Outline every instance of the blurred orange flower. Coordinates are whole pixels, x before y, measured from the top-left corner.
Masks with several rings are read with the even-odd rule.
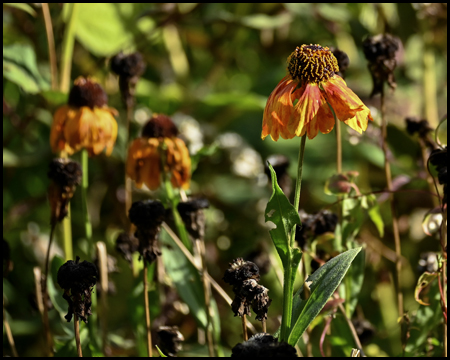
[[[373,121],[370,111],[353,91],[347,87],[345,81],[336,74],[339,70],[336,58],[328,48],[317,45],[303,45],[297,48],[288,58],[288,75],[283,78],[269,97],[264,112],[261,138],[265,139],[269,134],[275,142],[280,137],[290,139],[296,136],[302,136],[306,133],[309,139],[313,139],[319,131],[325,134],[333,129],[335,122],[332,110],[338,119],[360,133],[366,130],[369,119]]]
[[[118,126],[114,116],[118,114],[116,110],[107,106],[107,96],[102,87],[97,83],[90,79],[80,77],[75,80],[74,85],[69,94],[68,104],[61,107],[55,112],[51,129],[50,138],[50,144],[53,152],[65,151],[69,156],[83,148],[87,149],[90,156],[99,154],[106,148],[107,155],[111,154],[114,145],[117,137]]]
[[[160,114],[156,114],[147,122],[142,131],[142,136],[134,140],[130,146],[128,152],[126,172],[128,176],[136,182],[136,186],[140,189],[144,183],[150,190],[155,190],[160,186],[161,180],[161,175],[170,174],[170,179],[173,186],[177,188],[189,189],[190,177],[191,161],[188,150],[183,140],[177,137],[178,131],[175,125],[168,116]]]

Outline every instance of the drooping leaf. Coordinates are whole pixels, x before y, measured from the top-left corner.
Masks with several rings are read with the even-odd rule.
[[[368,204],[369,202],[368,214],[370,218],[375,225],[378,231],[381,238],[384,237],[384,223],[381,215],[380,208],[375,195],[372,194],[367,196]]]
[[[295,225],[301,225],[301,221],[298,213],[288,199],[279,186],[277,182],[276,174],[272,166],[268,163],[269,168],[271,172],[272,184],[273,193],[267,205],[265,212],[265,222],[271,221],[277,227],[269,231],[273,242],[282,261],[284,267],[286,267],[290,253],[289,246],[291,231]]]
[[[295,314],[299,313],[298,317],[292,319],[293,325],[288,340],[289,345],[294,346],[312,321],[314,320],[341,282],[352,262],[357,255],[361,251],[361,247],[349,250],[333,258],[313,273],[306,281],[313,283],[310,287],[311,291],[310,297],[306,300],[302,300],[299,296],[295,298],[293,307]]]
[[[165,357],[163,358],[167,357],[160,349],[158,346],[159,345],[155,345],[160,356],[161,357]]]
[[[350,319],[358,303],[358,299],[363,283],[364,279],[365,259],[365,251],[360,251],[353,261],[351,267],[347,270],[347,275],[344,279],[345,291],[345,297],[342,298],[346,299],[344,306],[346,310],[347,315]]]

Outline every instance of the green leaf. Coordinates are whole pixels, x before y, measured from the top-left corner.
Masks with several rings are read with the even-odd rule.
[[[4,6],[7,6],[19,9],[26,12],[31,15],[31,16],[36,17],[36,11],[29,5],[25,3],[3,3]]]
[[[276,173],[270,163],[267,163],[271,172],[272,184],[273,193],[267,205],[265,212],[265,222],[271,221],[275,224],[276,228],[269,231],[273,242],[282,261],[284,268],[286,268],[290,254],[290,235],[292,230],[295,225],[301,226],[301,221],[298,213],[290,202],[277,183]]]
[[[246,26],[252,28],[260,30],[265,29],[274,29],[289,24],[293,19],[291,14],[287,12],[272,16],[265,14],[254,14],[245,16],[241,19],[241,23]]]
[[[307,282],[313,282],[310,287],[311,291],[310,297],[305,302],[299,297],[295,297],[293,307],[295,315],[299,314],[297,319],[293,317],[293,326],[287,342],[291,345],[294,346],[312,321],[314,320],[341,282],[352,262],[362,247],[349,250],[333,258],[307,278]],[[295,303],[301,301],[300,305]]]
[[[360,251],[353,261],[351,266],[348,270],[347,275],[344,280],[345,288],[345,297],[342,298],[346,299],[344,304],[346,311],[348,317],[351,318],[354,311],[358,302],[358,297],[361,290],[364,279],[365,259],[365,251]]]
[[[422,305],[428,306],[429,304],[420,299],[420,295],[421,291],[427,287],[434,279],[438,277],[438,273],[432,273],[425,271],[419,278],[417,284],[415,288],[415,300]]]

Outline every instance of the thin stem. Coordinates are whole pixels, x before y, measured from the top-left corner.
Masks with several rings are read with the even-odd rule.
[[[262,325],[262,332],[265,333],[267,332],[266,323],[266,319],[263,318],[261,321]]]
[[[15,345],[14,339],[12,333],[6,314],[5,310],[4,297],[3,299],[3,322],[9,345],[10,345],[13,356],[14,357],[18,357],[18,354]]]
[[[395,244],[396,260],[397,295],[399,317],[402,317],[404,312],[403,305],[403,294],[401,288],[401,270],[402,266],[401,259],[401,250],[400,237],[397,217],[393,194],[391,194],[389,198],[391,207],[392,224]],[[387,187],[388,191],[393,191],[392,180],[389,158],[388,157],[387,130],[387,126],[384,91],[382,89],[381,94],[381,104],[382,136],[383,141],[382,143],[382,147],[385,159],[385,165],[384,165]]]
[[[244,314],[241,318],[242,322],[243,332],[243,337],[244,341],[246,341],[248,340],[247,325],[246,315]]]
[[[443,217],[441,225],[441,236],[442,252],[446,251],[447,239],[447,205],[443,212]],[[447,304],[446,298],[447,292],[446,286],[447,282],[446,274],[447,263],[443,261],[442,272],[442,281],[441,286],[444,296],[442,300],[444,303],[445,308]],[[444,357],[447,357],[447,322],[445,318],[444,325]]]
[[[42,284],[42,292],[37,293],[36,296],[42,296],[43,302],[43,319],[47,350],[50,357],[52,353],[52,339],[50,331],[48,312],[48,295],[47,286],[49,267],[51,245],[53,240],[55,227],[57,222],[53,222],[51,226],[51,230],[49,240],[49,242],[46,255],[45,264],[44,276]]]
[[[79,330],[79,321],[76,312],[74,312],[74,330],[76,343],[77,353],[78,357],[83,357],[82,352],[80,337]]]
[[[51,86],[52,90],[57,90],[58,86],[57,75],[57,65],[54,38],[52,23],[49,7],[48,3],[41,3],[42,7],[47,38],[50,64],[51,80]]]
[[[62,45],[61,71],[60,78],[60,90],[64,92],[68,92],[70,85],[71,71],[73,55],[73,51],[75,39],[75,27],[79,4],[75,3],[67,3],[63,6],[71,6],[71,10],[64,34]]]
[[[300,144],[298,160],[297,174],[296,185],[295,191],[294,206],[297,212],[298,212],[299,208],[301,188],[302,176],[303,164],[305,144],[306,142],[306,134],[302,136]],[[294,226],[291,237],[290,242],[291,249],[293,245],[295,240],[296,226]]]
[[[128,220],[128,212],[131,207],[132,203],[132,180],[128,177],[126,171],[127,167],[127,163],[125,160],[125,215]],[[132,119],[134,100],[131,105],[131,102],[125,100],[126,112],[126,149],[128,149],[130,142],[130,124]],[[129,221],[129,226],[131,229],[132,225]],[[127,160],[127,155],[126,158]]]
[[[83,148],[81,151],[82,178],[81,191],[82,189],[82,205],[83,209],[84,221],[85,235],[89,245],[89,251],[92,256],[95,250],[92,241],[92,226],[90,220],[87,203],[87,194],[89,181],[88,170],[88,162],[89,162],[87,149]]]
[[[361,351],[361,355],[364,356],[363,348],[355,328],[353,324],[347,315],[345,309],[341,303],[338,306],[344,317],[350,329],[355,342],[358,349],[359,350]]]
[[[152,357],[152,341],[151,334],[150,313],[149,305],[148,292],[148,267],[147,263],[144,258],[144,270],[143,268],[144,274],[144,305],[145,309],[146,325],[147,339],[148,353],[148,357]]]
[[[436,196],[435,192],[436,190],[434,180],[431,174],[428,169],[428,157],[427,148],[424,141],[420,138],[419,139],[419,143],[421,150],[422,160],[426,173],[426,178],[429,188],[430,192],[432,195],[431,197],[433,204],[434,207],[438,207],[440,202],[438,196]]]
[[[201,275],[203,287],[207,317],[206,335],[208,344],[208,349],[210,357],[215,357],[214,351],[213,332],[213,323],[211,313],[212,312],[211,305],[211,288],[210,283],[207,276],[208,272],[206,266],[206,254],[205,247],[204,243],[202,239],[198,239],[194,241],[196,243],[200,260],[201,271]]]
[[[63,243],[65,258],[66,261],[71,260],[73,260],[73,246],[72,241],[71,220],[71,209],[70,202],[67,206],[68,208],[68,212],[66,217],[62,220],[63,236]]]

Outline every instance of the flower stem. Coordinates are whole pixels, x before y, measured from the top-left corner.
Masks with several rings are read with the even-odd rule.
[[[443,212],[443,217],[441,225],[441,239],[440,239],[442,247],[443,257],[444,259],[444,251],[446,251],[447,241],[447,207],[445,204],[445,208]],[[443,291],[442,292],[446,298],[441,299],[445,307],[447,307],[447,297],[446,299],[447,291],[447,287],[446,289],[447,281],[446,273],[447,267],[447,262],[443,262],[442,269],[442,280],[441,287]],[[448,331],[446,318],[443,325],[444,327],[444,357],[447,357],[447,333]]]
[[[89,251],[92,253],[89,255],[93,255],[94,247],[92,243],[91,245],[92,239],[92,227],[88,211],[87,202],[87,195],[89,179],[88,174],[88,153],[86,149],[82,149],[81,154],[82,176],[82,182],[81,186],[82,194],[82,204],[84,217],[84,221],[85,235],[87,240],[89,244]]]
[[[148,292],[148,266],[146,261],[144,258],[144,270],[143,268],[144,274],[143,284],[144,286],[144,301],[145,313],[146,323],[147,339],[148,353],[148,357],[152,357],[152,341],[151,334],[150,313],[149,305]]]
[[[404,310],[403,305],[403,294],[401,288],[401,270],[402,266],[401,257],[401,250],[400,237],[397,217],[393,194],[392,178],[388,154],[387,133],[387,126],[384,91],[383,89],[381,92],[381,102],[380,106],[381,110],[382,132],[382,148],[385,159],[385,163],[384,165],[387,188],[390,193],[389,198],[391,208],[392,224],[395,244],[396,262],[397,296],[398,309],[399,317],[403,317]]]
[[[62,46],[61,70],[60,79],[60,90],[64,92],[69,92],[70,83],[71,71],[73,55],[73,51],[75,39],[75,26],[78,10],[79,4],[75,3],[67,3],[63,5],[71,7],[69,17],[64,34]]]
[[[57,65],[54,38],[52,22],[48,3],[42,3],[42,9],[44,20],[48,44],[49,58],[50,62],[51,82],[51,86],[52,90],[57,90],[58,86],[57,75]]]
[[[341,132],[340,121],[336,119],[336,116],[333,110],[333,115],[335,120],[336,138],[336,163],[337,173],[340,174],[342,173],[342,145]]]
[[[102,348],[102,352],[106,357],[107,347],[107,319],[108,315],[107,310],[108,280],[107,259],[107,255],[106,244],[100,240],[96,245],[97,256],[99,265],[100,285],[101,292],[100,301],[101,305],[99,308],[99,314],[101,329]]]
[[[76,312],[74,312],[74,330],[76,343],[77,353],[78,357],[83,357],[82,352],[80,337],[79,330],[79,321]]]

